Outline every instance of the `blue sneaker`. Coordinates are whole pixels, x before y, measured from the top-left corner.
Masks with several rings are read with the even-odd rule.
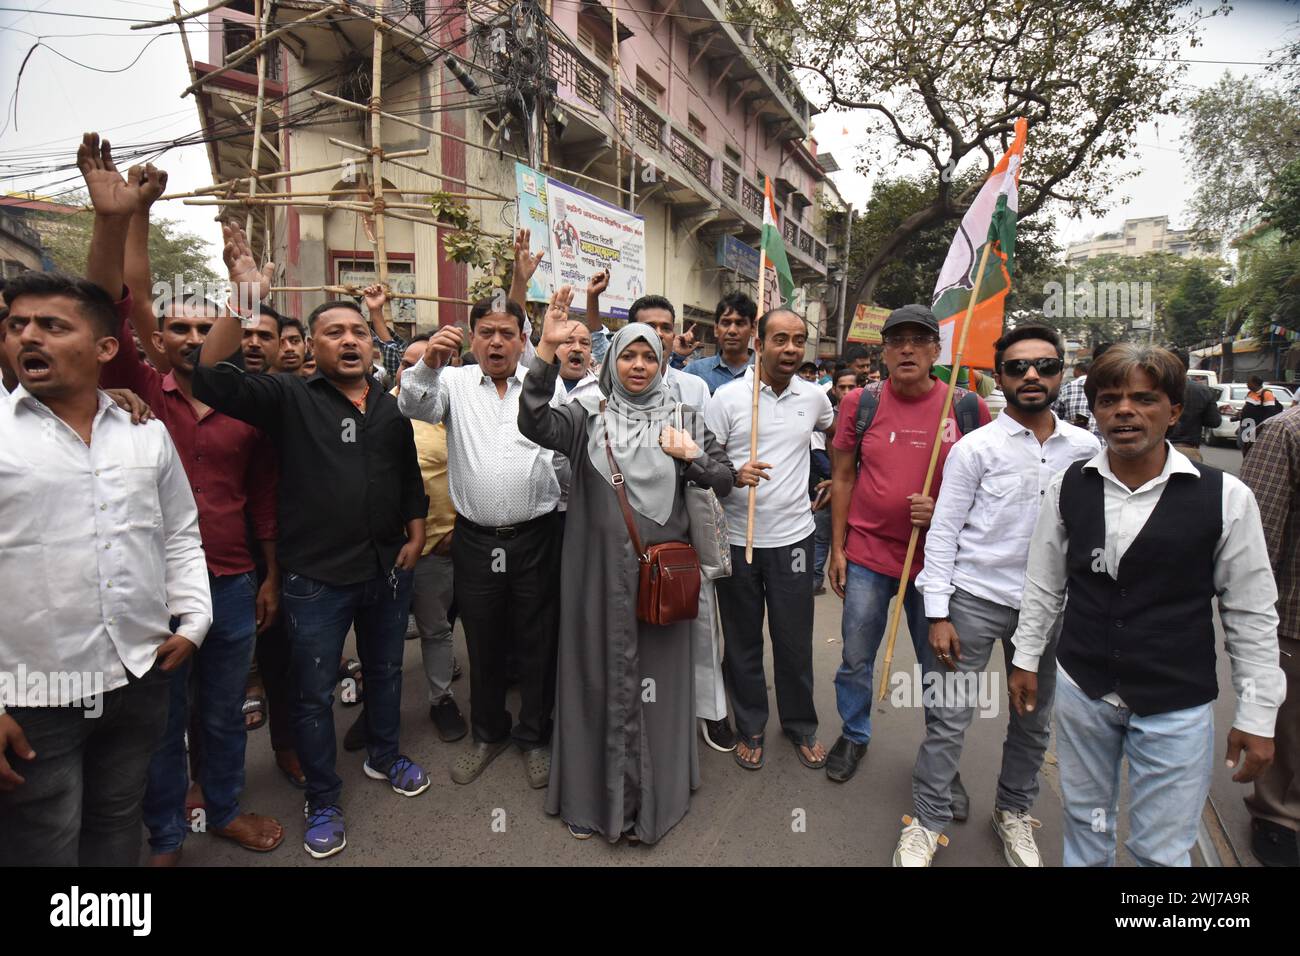
[[[305,805],[306,829],[303,848],[314,858],[321,859],[340,853],[347,844],[342,810],[336,805],[329,805],[313,811]]]
[[[363,766],[364,773],[370,778],[389,782],[394,792],[404,797],[414,797],[424,792],[430,785],[430,779],[425,771],[407,757],[399,755],[384,773],[374,769],[367,760]]]

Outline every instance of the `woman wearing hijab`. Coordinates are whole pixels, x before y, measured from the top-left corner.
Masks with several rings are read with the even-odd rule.
[[[662,342],[650,326],[633,322],[615,333],[599,377],[600,392],[556,409],[550,406],[559,369],[554,353],[569,335],[568,305],[573,292],[566,286],[557,291],[546,316],[541,341],[524,383],[519,409],[519,429],[527,438],[570,458],[572,477],[561,569],[562,595],[552,762],[546,812],[560,815],[574,836],[584,840],[598,831],[612,843],[624,836],[654,844],[688,811],[690,794],[699,782],[690,622],[658,627],[637,620],[639,566],[613,483],[605,446],[607,435],[644,546],[690,539],[684,488],[691,481],[724,497],[733,487],[734,473],[728,459],[695,410],[683,406],[681,431],[674,427],[679,407],[662,377]]]

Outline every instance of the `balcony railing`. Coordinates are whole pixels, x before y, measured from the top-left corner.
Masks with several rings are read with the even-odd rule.
[[[798,246],[800,231],[796,224],[788,218],[783,221],[782,235],[785,242],[792,247]]]
[[[663,139],[664,121],[658,115],[635,99],[625,91],[622,104],[624,124],[623,133],[628,136],[633,136],[642,142],[656,149],[663,149]]]
[[[605,77],[586,63],[577,55],[559,43],[554,43],[550,46],[549,57],[551,74],[561,86],[570,90],[580,100],[586,103],[602,114],[606,113],[606,98],[607,82]]]
[[[734,199],[738,199],[740,174],[736,169],[724,163],[722,169],[722,184],[723,192],[728,196]]]
[[[799,229],[798,248],[808,256],[813,256],[813,249],[814,241],[812,235],[805,231]]]
[[[705,185],[710,185],[712,160],[707,153],[676,130],[672,130],[670,151],[695,178]]]
[[[741,202],[747,209],[760,218],[763,216],[763,193],[754,186],[746,179],[741,182]]]
[[[814,255],[815,261],[824,266],[827,262],[827,246],[819,242],[814,242]]]

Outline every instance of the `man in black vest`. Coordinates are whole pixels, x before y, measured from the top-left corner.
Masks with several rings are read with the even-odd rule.
[[[1036,707],[1037,668],[1056,615],[1066,609],[1058,648],[1055,717],[1065,823],[1065,865],[1114,865],[1121,761],[1128,757],[1131,798],[1128,849],[1141,865],[1187,866],[1211,780],[1214,728],[1212,701],[1218,696],[1212,598],[1217,598],[1238,702],[1225,754],[1238,782],[1254,780],[1273,760],[1273,726],[1285,691],[1278,662],[1276,593],[1257,505],[1248,488],[1233,476],[1188,460],[1164,440],[1180,413],[1186,376],[1179,360],[1164,349],[1125,344],[1113,347],[1091,368],[1084,390],[1108,447],[1089,461],[1076,463],[1052,480],[1031,543],[1009,687],[1012,705],[1021,716]]]

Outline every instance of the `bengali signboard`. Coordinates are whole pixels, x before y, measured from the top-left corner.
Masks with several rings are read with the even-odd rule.
[[[643,218],[554,179],[547,179],[546,186],[550,244],[547,257],[552,265],[552,281],[557,285],[570,284],[577,290],[584,290],[591,276],[604,268],[610,271],[609,287],[601,296],[602,311],[624,319],[631,303],[645,293],[645,223]],[[584,297],[575,294],[575,302]]]
[[[738,273],[751,280],[757,280],[759,272],[759,251],[731,235],[724,235],[718,241],[716,252],[718,266]]]
[[[517,217],[517,227],[530,229],[530,251],[535,254],[540,251],[546,252],[530,282],[527,294],[528,301],[549,302],[552,292],[552,262],[550,256],[549,224],[547,206],[547,178],[524,164],[516,162]]]
[[[849,330],[845,338],[846,342],[877,345],[882,343],[881,330],[890,310],[878,307],[871,307],[860,303],[856,308]]]

